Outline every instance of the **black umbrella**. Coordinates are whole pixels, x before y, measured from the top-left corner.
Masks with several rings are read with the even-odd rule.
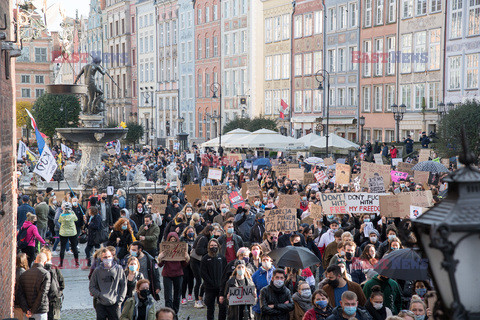
[[[379,274],[389,278],[408,281],[413,280],[427,280],[428,264],[426,259],[422,259],[413,249],[399,249],[391,252],[378,261],[374,268],[375,271]]]
[[[422,161],[415,165],[412,169],[412,170],[417,171],[423,171],[435,173],[440,173],[449,172],[449,171],[443,164],[433,161]]]
[[[271,251],[268,255],[274,260],[276,265],[278,266],[295,268],[296,269],[304,269],[310,266],[317,264],[321,262],[316,255],[309,250],[304,247],[288,246],[282,248]]]

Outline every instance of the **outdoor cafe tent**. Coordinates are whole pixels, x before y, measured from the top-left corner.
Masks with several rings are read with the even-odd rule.
[[[237,128],[223,135],[222,136],[222,147],[226,147],[229,142],[237,147],[241,140],[250,134],[251,134],[251,132],[246,130]],[[209,147],[215,147],[215,148],[219,146],[219,137],[210,140],[202,144],[202,148]],[[231,147],[234,148],[236,147]]]
[[[328,143],[329,147],[329,151],[336,153],[345,153],[349,150],[356,150],[360,146],[348,140],[333,133],[330,133]],[[304,143],[306,148],[309,148],[313,150],[319,150],[324,151],[326,148],[326,136],[319,136],[313,132],[298,139],[298,141]]]
[[[263,148],[267,150],[295,150],[303,148],[304,144],[300,142],[293,138],[286,136],[280,134],[274,131],[266,129],[260,129],[242,138],[240,142],[236,147],[255,149],[258,148]],[[230,142],[225,145],[229,147],[234,147]]]

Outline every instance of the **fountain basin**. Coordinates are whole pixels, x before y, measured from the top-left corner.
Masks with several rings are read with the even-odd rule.
[[[93,143],[104,144],[108,142],[123,138],[127,133],[129,129],[119,128],[96,128],[83,127],[79,128],[57,128],[56,130],[61,136],[67,140],[78,143]]]

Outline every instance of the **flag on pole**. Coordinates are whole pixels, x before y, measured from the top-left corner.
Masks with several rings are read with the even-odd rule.
[[[117,155],[121,153],[121,149],[120,140],[117,139],[115,147],[115,150]]]
[[[23,160],[23,157],[27,157],[27,150],[28,148],[23,141],[20,140],[19,142],[17,154],[17,160]]]
[[[27,113],[31,120],[31,124],[35,132],[37,143],[38,149],[41,156],[43,154],[43,150],[45,146],[45,138],[44,140],[45,135],[39,131],[37,126],[35,120],[32,115],[29,111],[28,109],[25,109]]]
[[[61,144],[61,149],[62,153],[64,153],[66,159],[70,158],[70,157],[73,152],[73,150],[67,146],[63,144]]]
[[[283,119],[285,118],[285,114],[284,113],[287,108],[288,110],[288,106],[286,102],[282,99],[281,98],[281,103],[280,118]]]
[[[48,182],[51,180],[57,168],[57,164],[55,158],[51,152],[48,146],[46,146],[43,150],[43,151],[34,169],[34,173],[38,174]]]

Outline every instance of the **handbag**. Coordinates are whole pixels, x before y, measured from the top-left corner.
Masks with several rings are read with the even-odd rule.
[[[81,244],[87,243],[88,239],[88,235],[86,233],[82,233],[78,238],[78,242]]]
[[[108,239],[109,234],[108,233],[108,226],[105,226],[105,222],[102,222],[102,226],[101,229],[97,230],[94,236],[94,241],[95,245],[99,245],[107,241]]]

